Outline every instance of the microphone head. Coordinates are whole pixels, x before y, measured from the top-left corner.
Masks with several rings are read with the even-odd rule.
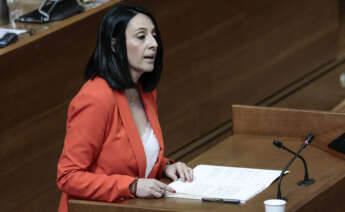
[[[306,137],[304,142],[306,145],[311,144],[311,143],[314,138],[314,136],[311,132],[310,135],[309,133],[307,137]]]
[[[277,140],[274,140],[273,143],[276,147],[281,148],[282,148],[283,145],[281,144],[283,143]]]

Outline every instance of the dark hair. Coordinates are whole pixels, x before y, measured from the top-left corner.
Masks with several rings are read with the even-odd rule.
[[[112,8],[103,18],[99,28],[97,45],[95,50],[87,65],[84,78],[85,82],[88,80],[98,76],[106,80],[109,86],[113,89],[122,91],[126,89],[135,87],[130,74],[127,53],[125,32],[129,21],[137,14],[141,13],[149,17],[152,21],[155,27],[156,35],[156,41],[158,45],[153,71],[142,74],[139,80],[140,81],[144,92],[152,91],[156,88],[160,78],[162,68],[163,52],[162,44],[159,31],[155,20],[151,13],[143,7],[126,5],[122,4],[118,4]],[[116,38],[115,46],[113,46],[115,51],[112,50],[111,42],[112,38]]]

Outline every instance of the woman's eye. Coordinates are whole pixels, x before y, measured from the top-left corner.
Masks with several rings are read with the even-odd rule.
[[[145,39],[145,35],[140,35],[136,37],[140,40],[144,40]]]

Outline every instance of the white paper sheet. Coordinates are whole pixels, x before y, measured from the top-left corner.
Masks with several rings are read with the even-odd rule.
[[[241,201],[242,203],[255,196],[266,188],[276,179],[280,176],[281,170],[271,170],[247,168],[229,167],[221,166],[199,165],[193,169],[194,178],[193,182],[183,182],[179,180],[168,185],[177,191],[176,195],[172,193],[167,193],[166,197],[195,199],[208,198],[217,198],[236,199]]]

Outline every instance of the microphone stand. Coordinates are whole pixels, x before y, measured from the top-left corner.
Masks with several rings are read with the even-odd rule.
[[[284,175],[286,171],[297,157],[298,157],[300,152],[312,141],[314,136],[313,134],[309,134],[302,145],[300,149],[295,153],[294,153],[290,150],[294,155],[293,157],[282,171],[279,178],[278,184],[277,199],[281,199],[287,200],[287,197],[283,198],[282,199],[281,193],[281,183],[283,176]],[[313,181],[310,184],[311,184],[315,182],[316,181],[312,179],[309,181]],[[310,185],[308,184],[306,184],[306,185]]]
[[[304,178],[303,180],[298,182],[298,185],[301,186],[307,186],[312,184],[316,181],[314,179],[310,178],[309,177],[308,171],[307,164],[304,158],[300,155],[294,152],[288,148],[283,145],[280,141],[276,140],[272,143],[279,148],[282,148],[290,153],[294,155],[297,154],[297,158],[298,156],[302,161],[304,166],[305,172]]]
[[[279,178],[278,184],[277,199],[282,199],[287,200],[287,197],[283,198],[281,196],[281,191],[280,186],[281,188],[281,183],[283,176],[284,175],[286,171],[293,162],[298,156],[298,155],[303,149],[302,147],[294,156],[289,162],[285,168],[283,169]]]

